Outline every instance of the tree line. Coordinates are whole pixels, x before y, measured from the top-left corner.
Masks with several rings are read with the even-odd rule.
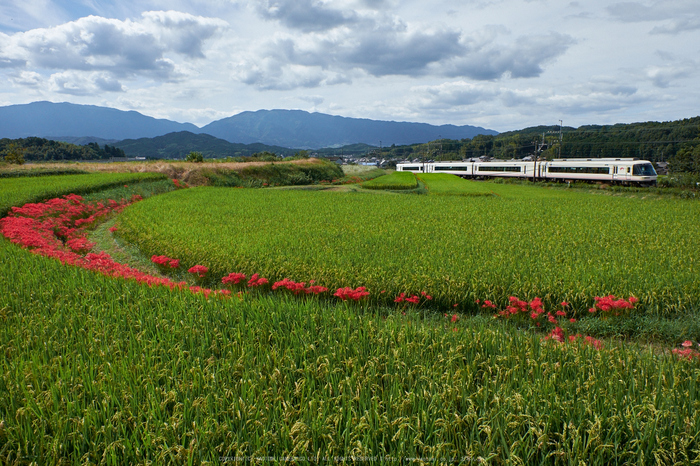
[[[26,161],[38,162],[47,161],[90,160],[102,160],[114,157],[126,157],[123,150],[113,146],[105,145],[101,148],[99,144],[93,142],[86,145],[78,145],[36,137],[10,139],[6,138],[0,139],[0,159],[10,163],[22,163]]]

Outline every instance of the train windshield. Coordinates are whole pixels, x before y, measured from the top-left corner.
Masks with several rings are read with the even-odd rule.
[[[651,163],[646,163],[644,164],[638,164],[634,165],[633,170],[633,175],[638,176],[656,176],[657,174]]]

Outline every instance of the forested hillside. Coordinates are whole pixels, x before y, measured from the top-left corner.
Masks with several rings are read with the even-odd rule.
[[[260,152],[270,152],[279,155],[289,156],[294,154],[295,150],[282,147],[265,145],[260,143],[246,144],[234,143],[206,134],[197,134],[187,131],[182,131],[151,138],[127,139],[116,143],[115,146],[121,149],[129,156],[143,156],[148,158],[171,159],[183,159],[191,152],[199,152],[206,158],[247,157]]]
[[[440,160],[451,160],[486,156],[500,159],[521,158],[536,154],[548,158],[569,158],[634,157],[655,162],[669,162],[669,168],[674,171],[689,171],[700,172],[700,117],[669,122],[653,122],[600,126],[594,125],[578,127],[540,126],[500,134],[495,136],[479,135],[471,139],[456,140],[442,139],[426,144],[418,144],[407,146],[392,146],[381,150],[381,156],[386,158]]]

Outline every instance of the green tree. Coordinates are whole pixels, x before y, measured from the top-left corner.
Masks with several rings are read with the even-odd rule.
[[[17,143],[12,143],[7,146],[3,152],[5,162],[12,164],[16,164],[21,165],[25,163],[24,154],[25,148],[20,147]]]
[[[203,157],[202,153],[193,151],[186,156],[185,161],[188,162],[200,163],[203,162]]]

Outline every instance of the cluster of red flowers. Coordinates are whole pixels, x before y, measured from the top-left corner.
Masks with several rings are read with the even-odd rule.
[[[188,186],[186,184],[182,183],[177,179],[172,179],[172,181],[176,188],[181,189],[188,188]]]
[[[513,317],[528,318],[535,323],[538,327],[542,325],[543,317],[545,317],[548,323],[555,324],[559,323],[557,317],[566,317],[566,313],[565,309],[568,305],[567,301],[559,304],[563,307],[554,313],[550,312],[545,313],[544,304],[540,298],[536,297],[529,302],[524,301],[512,295],[509,299],[510,304],[502,311],[497,312],[497,316],[508,319]],[[487,299],[482,306],[484,308],[495,308],[496,306]],[[575,319],[568,319],[572,322],[575,322]]]
[[[634,309],[634,304],[639,301],[636,297],[631,296],[626,300],[622,298],[617,298],[613,295],[602,297],[595,297],[595,306],[589,309],[590,314],[600,311],[617,316],[623,315],[633,309]]]
[[[263,277],[260,277],[258,273],[254,273],[256,274],[253,274],[248,282],[247,286],[250,287],[258,287],[264,285],[268,283],[268,279]]]
[[[204,278],[208,272],[208,268],[204,266],[200,265],[196,265],[188,269],[189,273],[197,275],[200,278]]]
[[[694,345],[692,341],[687,340],[682,343],[683,349],[673,349],[672,352],[675,355],[683,359],[687,359],[691,361],[694,359],[698,359],[700,362],[700,352],[696,351],[693,347]]]
[[[476,302],[476,304],[481,304],[481,307],[485,309],[495,309],[496,307],[496,305],[492,302],[489,300],[484,300],[483,303],[479,302],[481,301],[477,299]]]
[[[295,282],[287,278],[283,279],[283,280],[276,282],[272,285],[272,290],[275,290],[279,288],[284,288],[288,290],[293,292],[294,296],[302,293],[305,294],[312,294],[317,295],[321,293],[326,292],[328,289],[322,286],[314,285],[315,281],[310,281],[307,288],[305,282]]]
[[[81,196],[72,194],[63,197],[52,199],[43,203],[37,203],[27,204],[21,207],[13,207],[8,216],[0,220],[0,232],[14,243],[31,250],[38,254],[58,258],[68,262],[77,260],[80,254],[86,254],[94,245],[82,236],[87,228],[114,212],[119,212],[131,203],[140,200],[140,196],[135,196],[129,201],[123,200],[119,202],[111,200],[106,204],[102,203],[85,203]]]
[[[349,299],[354,301],[358,301],[364,297],[369,295],[370,293],[366,291],[366,287],[359,287],[355,289],[348,287],[338,288],[336,292],[332,295],[337,297],[344,301]]]
[[[179,267],[180,263],[180,259],[173,259],[168,257],[164,255],[154,255],[150,258],[152,262],[164,268],[175,269]]]
[[[394,302],[399,303],[403,302],[410,303],[415,305],[419,304],[422,298],[425,298],[426,301],[432,300],[432,296],[428,295],[426,291],[422,291],[421,296],[415,295],[406,298],[406,293],[402,293],[394,299]]]
[[[584,336],[580,334],[571,335],[567,338],[564,331],[561,327],[557,326],[551,332],[544,340],[554,340],[558,342],[563,343],[567,342],[573,343],[580,339],[586,344],[593,346],[596,349],[601,349],[603,345],[602,341],[596,339],[590,336]]]
[[[544,325],[555,325],[549,334],[545,338],[545,340],[552,340],[561,343],[572,343],[580,339],[586,344],[591,345],[597,349],[602,348],[602,342],[589,336],[583,336],[579,334],[567,336],[564,330],[560,325],[559,318],[566,318],[567,314],[566,309],[570,304],[564,301],[560,303],[561,308],[555,312],[545,311],[543,301],[538,297],[528,302],[513,296],[509,297],[509,304],[504,310],[497,312],[496,317],[501,317],[507,319],[515,317],[533,322],[538,327]],[[485,301],[482,307],[495,308],[495,305],[489,301]],[[577,320],[570,317],[569,321],[573,323]]]
[[[228,285],[235,284],[233,285],[238,284],[244,280],[246,279],[246,275],[241,273],[231,273],[225,277],[222,278],[222,284]]]

